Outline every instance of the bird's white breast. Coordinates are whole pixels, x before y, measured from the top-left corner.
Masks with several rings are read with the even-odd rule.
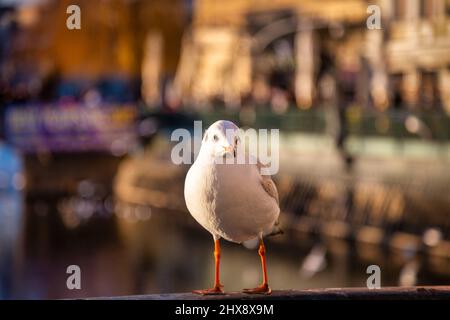
[[[217,164],[211,163],[207,164],[195,162],[186,176],[185,187],[185,197],[187,206],[192,216],[206,229],[216,237],[221,237],[234,242],[242,242],[256,237],[261,233],[271,229],[279,214],[279,208],[275,199],[271,197],[266,193],[261,184],[261,178],[255,165],[249,164]]]

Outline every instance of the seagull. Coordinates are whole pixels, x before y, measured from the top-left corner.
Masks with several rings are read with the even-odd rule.
[[[219,274],[221,250],[220,249],[220,238],[236,243],[240,243],[253,239],[259,239],[259,247],[258,252],[261,260],[263,279],[261,286],[251,289],[244,289],[243,293],[254,294],[271,294],[271,289],[268,283],[266,260],[266,250],[263,240],[264,236],[282,233],[278,221],[280,211],[279,206],[278,191],[270,176],[261,174],[261,169],[265,166],[252,155],[246,155],[239,137],[239,129],[232,121],[220,120],[211,125],[205,132],[198,156],[186,175],[184,193],[186,204],[190,213],[198,223],[211,233],[214,241],[215,273],[215,279],[214,286],[209,289],[192,291],[194,293],[203,295],[224,294]],[[245,161],[233,161],[239,159],[238,155],[244,155]]]

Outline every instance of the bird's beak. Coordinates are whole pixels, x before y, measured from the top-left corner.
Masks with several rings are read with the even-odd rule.
[[[223,146],[223,149],[224,153],[232,153],[234,152],[234,148],[230,145],[226,146]]]
[[[236,148],[230,144],[229,144],[225,146],[222,146],[223,150],[223,155],[228,154],[233,155],[235,158],[237,153],[236,150]]]
[[[227,154],[234,155],[232,156],[236,157],[236,146],[231,138],[227,138],[227,142],[222,146],[224,155]]]

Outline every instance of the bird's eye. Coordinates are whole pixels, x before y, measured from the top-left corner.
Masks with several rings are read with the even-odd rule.
[[[214,142],[217,142],[219,139],[217,135],[214,135],[213,138]]]

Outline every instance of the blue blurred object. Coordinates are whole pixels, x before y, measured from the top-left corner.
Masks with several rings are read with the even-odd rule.
[[[129,79],[125,79],[118,77],[108,77],[100,80],[96,87],[99,89],[104,100],[105,101],[111,103],[111,102],[118,103],[126,103],[135,101],[137,99],[133,85]]]
[[[19,247],[23,212],[22,211],[22,192],[24,185],[24,180],[22,172],[22,163],[18,154],[9,146],[4,143],[0,139],[0,299],[7,299],[12,297],[13,291],[13,278],[16,256],[19,251]]]

